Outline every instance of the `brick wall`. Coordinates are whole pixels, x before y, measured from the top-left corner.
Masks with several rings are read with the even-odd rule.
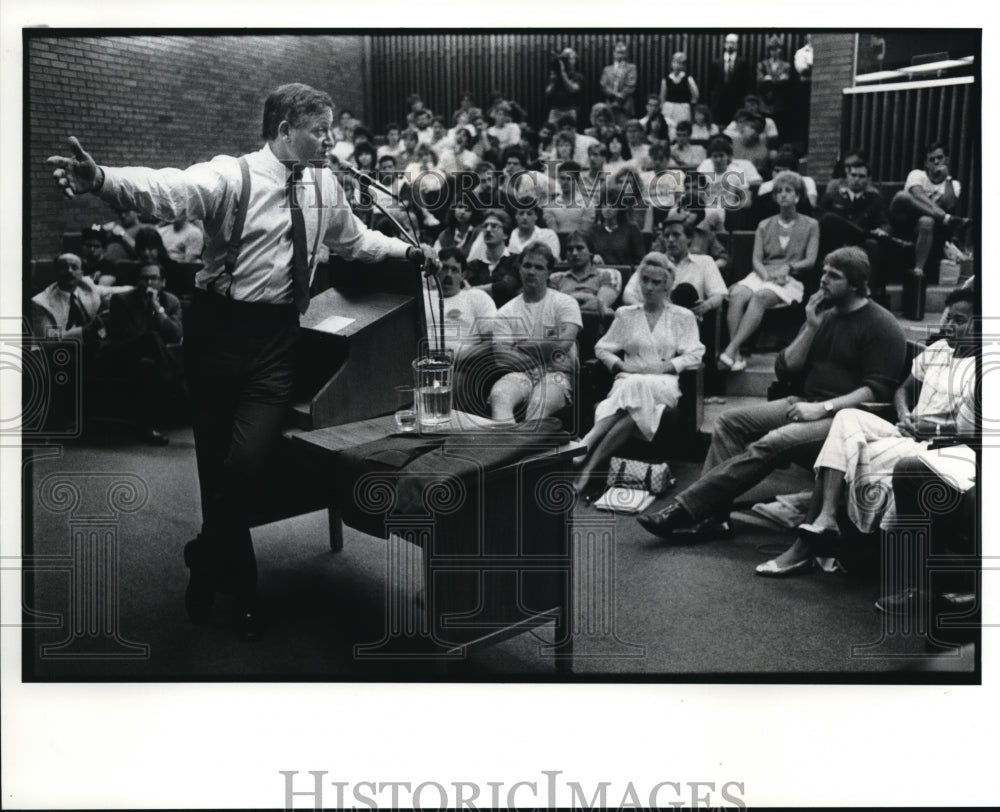
[[[813,35],[814,67],[811,92],[809,152],[809,172],[820,185],[829,180],[833,166],[841,147],[842,91],[853,84],[855,35],[847,33],[819,33]]]
[[[90,195],[66,202],[55,187],[44,159],[51,154],[67,154],[66,137],[74,134],[99,162],[111,165],[184,166],[222,154],[238,154],[259,148],[263,101],[274,86],[298,80],[330,92],[336,103],[364,116],[363,45],[361,36],[125,36],[111,37],[33,38],[26,43],[26,65],[29,95],[26,101],[30,127],[27,178],[31,195],[26,222],[30,227],[29,258],[56,254],[62,232],[113,218],[110,208]]]

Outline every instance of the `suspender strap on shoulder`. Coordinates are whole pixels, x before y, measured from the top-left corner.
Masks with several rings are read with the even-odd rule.
[[[235,269],[241,244],[250,196],[250,175],[248,163],[245,156],[240,156],[238,160],[240,166],[242,181],[240,196],[237,207],[232,231],[229,242],[225,263],[225,272],[231,278]]]

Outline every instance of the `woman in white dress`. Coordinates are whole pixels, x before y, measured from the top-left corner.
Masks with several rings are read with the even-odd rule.
[[[652,252],[643,258],[635,273],[639,274],[644,298],[643,304],[619,307],[609,330],[596,344],[595,355],[616,376],[610,394],[595,408],[595,425],[583,440],[589,449],[573,487],[578,493],[584,490],[592,475],[631,437],[637,435],[648,441],[655,437],[664,409],[675,407],[680,397],[678,376],[681,371],[699,366],[705,350],[699,338],[697,322],[691,311],[668,302],[673,280],[673,267],[664,253]]]
[[[846,514],[852,525],[865,534],[893,524],[895,513],[891,480],[896,463],[906,457],[922,454],[935,435],[975,435],[978,397],[977,356],[980,343],[976,297],[974,291],[957,289],[946,298],[945,338],[934,342],[914,359],[910,375],[894,396],[898,422],[894,424],[863,410],[845,409],[836,413],[828,435],[814,465],[816,476],[810,521],[798,526],[798,539],[785,553],[756,567],[757,575],[782,576],[811,570],[817,552],[817,542],[832,542],[839,537],[838,512],[846,497]],[[959,459],[958,447],[953,448],[952,459]]]

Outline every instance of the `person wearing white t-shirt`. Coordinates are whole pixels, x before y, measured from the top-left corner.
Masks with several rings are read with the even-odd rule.
[[[515,409],[526,403],[526,420],[536,420],[553,414],[571,401],[577,356],[576,337],[583,325],[579,305],[570,295],[548,288],[548,280],[557,260],[547,245],[537,242],[532,244],[520,255],[521,293],[498,310],[493,335],[494,349],[498,364],[510,371],[494,384],[490,394],[492,417],[498,421],[513,422]]]
[[[429,342],[436,347],[439,342],[442,331],[442,309],[443,321],[444,348],[452,350],[456,364],[491,340],[493,321],[497,308],[489,294],[482,290],[463,286],[467,261],[459,248],[450,247],[442,249],[439,254],[440,267],[435,275],[426,281],[424,292],[425,317]],[[438,297],[438,288],[442,298]]]
[[[957,207],[962,185],[950,176],[947,146],[940,142],[935,142],[927,147],[924,169],[915,169],[910,172],[904,184],[904,189],[895,195],[890,205],[890,213],[896,227],[893,232],[902,238],[913,234],[915,261],[913,273],[923,276],[935,244],[942,246],[946,238],[964,230],[972,222],[968,218],[958,217],[953,214]]]

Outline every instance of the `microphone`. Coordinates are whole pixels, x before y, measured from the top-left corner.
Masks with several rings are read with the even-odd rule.
[[[361,187],[366,190],[373,189],[397,202],[401,202],[399,196],[382,184],[347,163],[338,162],[339,169],[345,171],[355,178]]]

